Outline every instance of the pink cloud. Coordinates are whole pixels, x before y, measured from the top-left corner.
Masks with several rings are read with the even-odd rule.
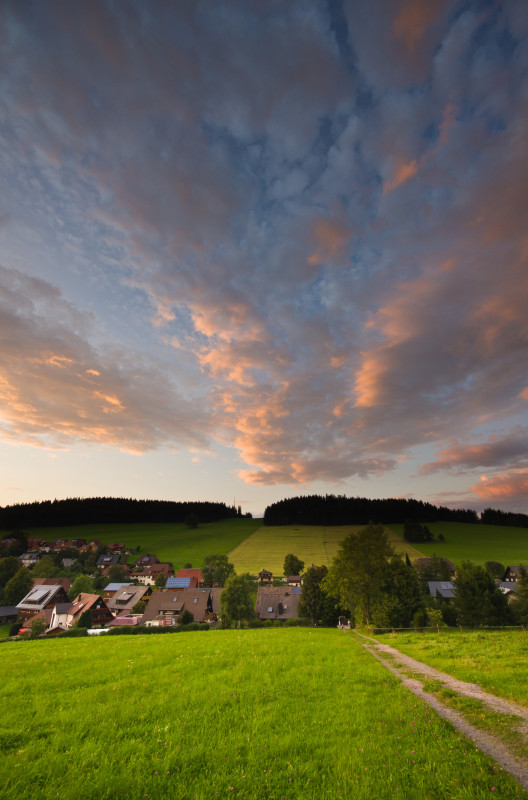
[[[482,476],[480,482],[471,487],[470,490],[484,501],[498,503],[517,500],[521,501],[525,501],[528,494],[528,470],[523,470],[505,474],[501,474],[490,477]]]

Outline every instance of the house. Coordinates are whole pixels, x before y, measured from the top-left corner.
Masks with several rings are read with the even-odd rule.
[[[63,558],[62,561],[62,565],[64,569],[68,569],[72,567],[77,561],[79,559],[73,558]]]
[[[198,588],[198,582],[196,576],[183,577],[179,577],[168,577],[165,588],[169,591],[178,591],[185,588]]]
[[[122,612],[130,613],[138,601],[143,600],[147,602],[152,592],[149,586],[141,586],[127,585],[117,592],[109,599],[105,601],[107,606],[114,616],[118,615]]]
[[[286,581],[289,586],[296,586],[300,587],[302,582],[302,576],[297,575],[293,576],[287,576]]]
[[[195,577],[197,581],[196,586],[200,587],[204,585],[204,581],[201,569],[197,568],[182,568],[176,573],[175,577],[180,578]]]
[[[131,626],[135,626],[141,624],[142,616],[141,614],[137,615],[132,615],[125,611],[118,616],[113,619],[107,626],[109,628],[116,627]]]
[[[413,567],[418,570],[421,571],[434,564],[435,559],[428,557],[423,557],[413,560]],[[454,564],[448,559],[444,557],[439,557],[435,560],[441,563],[449,574],[454,575],[456,568]]]
[[[121,554],[124,549],[124,543],[109,543],[108,546],[108,551],[111,553],[117,553]]]
[[[24,567],[29,568],[35,565],[39,562],[43,555],[38,551],[31,551],[19,556],[19,559]]]
[[[118,564],[120,560],[120,554],[116,553],[107,553],[99,556],[95,565],[99,568],[104,568],[112,566]]]
[[[174,572],[172,565],[168,563],[156,563],[154,564],[148,565],[141,571],[135,571],[131,574],[131,578],[145,585],[154,585],[159,574],[162,574],[166,579],[175,573]]]
[[[57,585],[61,585],[67,595],[72,585],[72,581],[68,578],[40,578],[36,577],[38,578],[33,578],[33,586],[42,585],[53,586]]]
[[[455,597],[454,584],[449,581],[428,581],[429,594],[434,598],[438,597],[447,600],[449,600]]]
[[[297,587],[285,587],[259,586],[257,592],[256,613],[260,620],[280,620],[297,618],[298,614],[297,608],[301,595],[301,590]]]
[[[58,633],[62,630],[65,630],[71,626],[72,622],[72,618],[69,612],[73,604],[69,601],[65,603],[58,603],[54,606],[49,624],[47,633]]]
[[[17,605],[19,618],[23,621],[27,621],[33,617],[46,609],[53,609],[57,603],[63,603],[68,602],[67,594],[61,584],[49,585],[45,585],[39,584],[34,586],[22,600]]]
[[[71,619],[70,627],[77,622],[85,611],[90,611],[92,615],[92,628],[99,628],[104,627],[114,618],[103,599],[98,594],[80,593],[71,605],[68,614]]]
[[[502,593],[508,596],[508,599],[510,599],[510,596],[515,596],[518,587],[517,582],[509,581],[494,581]]]
[[[12,623],[16,621],[18,614],[18,610],[16,606],[0,606],[0,624]]]
[[[136,571],[138,571],[148,566],[159,563],[159,559],[153,554],[145,554],[140,556],[135,563],[134,567]]]
[[[58,551],[69,548],[71,546],[71,542],[62,538],[52,540],[51,545],[51,549],[58,552]]]
[[[28,551],[40,550],[43,547],[47,546],[47,542],[43,538],[39,537],[27,537],[27,543]]]
[[[195,623],[214,619],[213,614],[211,590],[202,588],[184,589],[179,592],[155,592],[151,597],[142,618],[142,623],[148,626],[157,626],[176,625],[181,614],[186,610],[190,611],[193,615]]]
[[[82,538],[76,538],[71,540],[71,547],[78,550],[85,545],[86,545],[86,539]]]
[[[273,574],[269,571],[265,569],[262,570],[262,571],[258,573],[258,582],[261,583],[271,583],[273,580]]]
[[[103,598],[106,602],[114,596],[118,592],[124,587],[128,587],[134,585],[130,582],[112,582],[105,587],[103,591]]]
[[[511,583],[511,582],[516,583],[520,576],[521,564],[516,566],[507,566],[503,577],[503,581]],[[527,571],[528,571],[528,567],[524,567]]]

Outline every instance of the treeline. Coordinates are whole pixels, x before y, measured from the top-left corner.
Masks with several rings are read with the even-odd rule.
[[[264,525],[289,525],[293,524],[316,525],[366,525],[371,521],[384,524],[404,523],[407,519],[423,523],[443,521],[450,522],[479,523],[477,512],[468,508],[455,510],[412,499],[380,499],[354,498],[338,495],[312,495],[285,499],[272,504],[265,509],[264,518]]]
[[[487,508],[481,513],[481,520],[482,524],[497,525],[515,527],[528,527],[528,515],[522,513],[508,512]]]
[[[51,527],[90,524],[111,523],[157,523],[166,522],[175,523],[184,522],[190,514],[195,515],[201,524],[241,515],[240,511],[223,503],[199,501],[195,502],[181,502],[102,497],[100,498],[71,498],[63,500],[46,501],[12,505],[0,508],[0,530],[9,530],[36,527]]]

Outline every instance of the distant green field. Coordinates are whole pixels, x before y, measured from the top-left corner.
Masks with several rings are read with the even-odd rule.
[[[223,800],[230,797],[239,800],[425,800],[481,800],[492,797],[527,800],[528,794],[479,750],[407,690],[352,638],[336,630],[283,628],[43,641],[0,645],[2,696],[0,782],[3,797],[13,800],[119,800]]]
[[[442,533],[446,541],[418,545],[425,556],[436,555],[446,557],[456,564],[464,560],[470,560],[478,564],[493,560],[508,565],[528,564],[528,529],[499,526],[459,523],[432,523],[428,525],[435,538]],[[403,525],[390,525],[391,530],[403,539]]]
[[[238,572],[259,573],[264,567],[278,576],[282,575],[285,556],[290,552],[305,562],[305,569],[313,564],[329,566],[339,548],[340,543],[349,534],[366,526],[322,526],[293,525],[289,526],[262,526],[250,536],[235,547],[229,554],[230,559]],[[390,539],[397,552],[408,552],[410,559],[424,555],[390,531]]]
[[[465,631],[441,629],[439,633],[411,633],[376,635],[376,639],[391,646],[412,657],[462,680],[481,685],[492,693],[528,707],[528,632],[523,630],[505,630],[489,631],[481,630]]]
[[[96,538],[106,543],[113,542],[123,542],[126,546],[134,549],[139,546],[142,553],[155,553],[161,562],[170,561],[177,570],[187,563],[191,563],[195,567],[201,566],[204,556],[213,553],[225,554],[235,547],[261,525],[261,520],[235,518],[200,525],[195,529],[190,529],[184,523],[122,524],[111,524],[27,529],[28,535],[41,536],[50,539],[62,537],[69,539],[78,537],[87,539]]]

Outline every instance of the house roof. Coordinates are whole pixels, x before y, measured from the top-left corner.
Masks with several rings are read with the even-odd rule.
[[[127,612],[123,612],[123,613],[114,618],[111,622],[109,622],[107,627],[112,627],[133,626],[141,624],[141,615],[131,615]]]
[[[64,592],[63,587],[59,584],[54,585],[36,585],[28,593],[17,605],[18,610],[37,611],[41,611],[47,604],[51,602],[56,595],[60,595]]]
[[[112,582],[107,585],[104,589],[105,592],[112,591],[116,592],[121,590],[124,587],[130,586],[134,585],[130,582],[121,582],[123,583],[116,582]]]
[[[176,592],[155,592],[150,598],[146,609],[143,615],[142,622],[147,622],[155,619],[165,613],[172,612],[176,614],[181,614],[183,610],[188,610],[193,614],[195,621],[199,622],[203,620],[207,614],[210,595],[210,589],[189,588]]]
[[[56,614],[64,614],[68,613],[68,612],[72,606],[72,605],[71,601],[67,603],[57,603],[55,606],[55,610]]]
[[[497,583],[498,588],[505,594],[516,593],[518,589],[517,583],[512,581],[501,581]]]
[[[61,585],[65,592],[67,592],[70,590],[72,583],[69,578],[34,578],[33,581],[34,586],[39,585]]]
[[[455,597],[454,586],[451,581],[429,581],[428,584],[429,591],[432,597],[436,597],[438,595],[446,599],[450,599]]]
[[[143,599],[144,595],[151,590],[145,586],[137,586],[130,584],[123,587],[109,599],[105,601],[107,606],[114,614],[124,610],[129,611],[139,600]]]
[[[186,577],[167,577],[166,588],[168,589],[172,589],[193,588],[197,586],[197,579],[192,576]]]
[[[290,587],[272,587],[278,589],[282,591],[269,591],[269,589],[259,587],[257,594],[256,612],[260,619],[290,619],[295,618],[299,615],[297,609],[300,597],[300,593],[293,593]]]
[[[120,555],[118,554],[107,553],[99,556],[97,560],[97,566],[103,566],[115,565],[119,563],[120,559]]]
[[[18,610],[16,606],[0,606],[0,618],[14,616],[12,617],[16,617],[18,613]]]
[[[106,604],[98,594],[80,593],[71,606],[69,613],[75,618],[81,615],[85,611],[90,610],[99,599],[105,606],[108,610]]]
[[[178,570],[175,577],[179,578],[182,577],[196,577],[199,585],[203,584],[203,576],[200,568],[183,568]]]
[[[511,566],[507,566],[504,574],[506,575],[510,575],[513,577],[517,578],[521,575],[520,574],[521,565],[509,565]],[[528,572],[528,567],[524,567]]]

